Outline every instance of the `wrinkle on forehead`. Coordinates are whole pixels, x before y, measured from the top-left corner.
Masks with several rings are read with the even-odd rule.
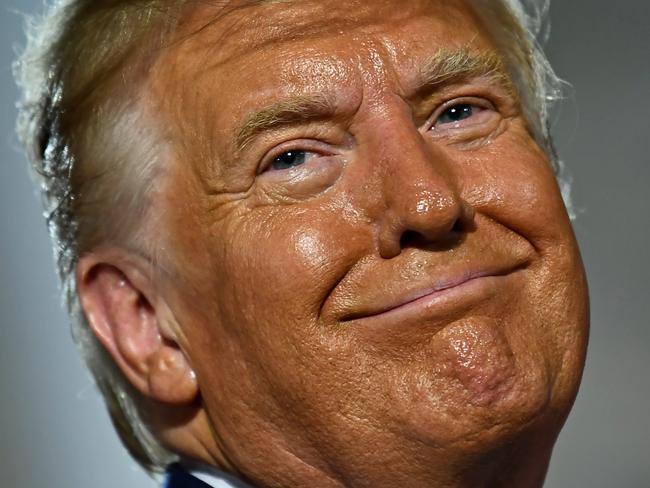
[[[394,0],[352,0],[343,2],[331,2],[315,0],[237,0],[221,2],[206,2],[197,7],[195,2],[190,2],[194,7],[186,14],[185,27],[179,34],[179,40],[191,50],[192,55],[200,59],[201,71],[206,73],[253,51],[258,51],[285,41],[294,41],[304,39],[317,40],[328,36],[349,34],[353,31],[371,33],[379,18],[390,19],[391,28],[397,27],[416,15],[444,10],[444,14],[450,24],[455,22],[455,11],[466,4],[461,0],[417,0],[406,3],[396,11]]]
[[[225,154],[230,133],[226,131],[227,127],[239,125],[243,116],[280,97],[300,97],[336,91],[346,107],[357,107],[368,93],[354,91],[353,87],[374,87],[376,96],[391,83],[402,93],[410,92],[408,88],[419,80],[401,79],[393,71],[416,74],[424,69],[421,51],[436,52],[436,46],[464,47],[482,37],[471,26],[481,27],[472,9],[462,0],[416,0],[403,3],[398,0],[351,0],[347,2],[330,2],[315,0],[249,0],[217,2],[190,2],[195,8],[186,11],[173,46],[158,61],[154,95],[173,128],[170,132],[181,152],[191,151],[199,167],[204,160],[215,161]],[[436,36],[429,37],[430,29],[413,29],[424,22],[429,23]],[[262,116],[263,122],[277,118],[273,112]],[[248,130],[243,130],[239,140],[246,142]],[[456,30],[470,32],[466,37],[456,35]],[[372,77],[359,83],[357,77]],[[358,61],[350,63],[350,56]]]

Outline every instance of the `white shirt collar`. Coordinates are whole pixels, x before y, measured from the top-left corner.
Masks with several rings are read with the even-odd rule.
[[[193,476],[209,485],[213,488],[254,488],[231,475],[210,467],[194,467],[187,471]]]

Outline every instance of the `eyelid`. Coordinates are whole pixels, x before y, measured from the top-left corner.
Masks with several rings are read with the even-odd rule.
[[[328,145],[320,141],[312,139],[296,139],[292,140],[286,141],[275,146],[262,157],[258,169],[258,174],[268,171],[274,159],[287,152],[304,152],[323,156],[327,157],[335,154]]]
[[[448,110],[458,105],[466,105],[475,106],[485,110],[497,111],[495,105],[487,99],[479,97],[458,97],[445,102],[436,109],[431,116],[427,124],[428,128],[433,128],[438,119]]]

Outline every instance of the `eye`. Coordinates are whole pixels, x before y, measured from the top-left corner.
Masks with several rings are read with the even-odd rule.
[[[308,161],[314,154],[312,152],[301,150],[292,150],[290,151],[286,151],[277,156],[271,161],[270,168],[272,170],[284,170],[296,167],[301,165]]]
[[[474,113],[476,107],[469,104],[459,104],[449,108],[444,112],[440,116],[437,121],[438,124],[446,124],[458,122],[466,119],[471,117]]]
[[[445,109],[436,120],[434,126],[441,126],[453,124],[458,124],[475,116],[485,110],[481,107],[468,103],[459,103]]]
[[[479,135],[493,128],[501,118],[499,112],[490,100],[480,97],[464,97],[451,100],[439,107],[433,114],[429,127],[432,132],[445,137],[449,136],[465,138],[481,136]]]

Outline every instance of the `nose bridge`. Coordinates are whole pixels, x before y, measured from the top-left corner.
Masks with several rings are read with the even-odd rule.
[[[380,153],[384,176],[383,181],[384,197],[389,208],[414,216],[425,214],[436,209],[440,210],[453,203],[457,198],[454,179],[447,158],[441,150],[428,143],[410,120],[387,127],[389,135],[382,138]]]
[[[382,256],[389,257],[399,254],[406,234],[417,236],[419,241],[435,241],[445,237],[456,228],[458,223],[474,216],[461,200],[449,158],[441,149],[426,141],[409,116],[402,112],[385,118],[374,126],[374,160],[381,179],[381,190],[382,210],[377,220],[379,228],[379,249]]]

